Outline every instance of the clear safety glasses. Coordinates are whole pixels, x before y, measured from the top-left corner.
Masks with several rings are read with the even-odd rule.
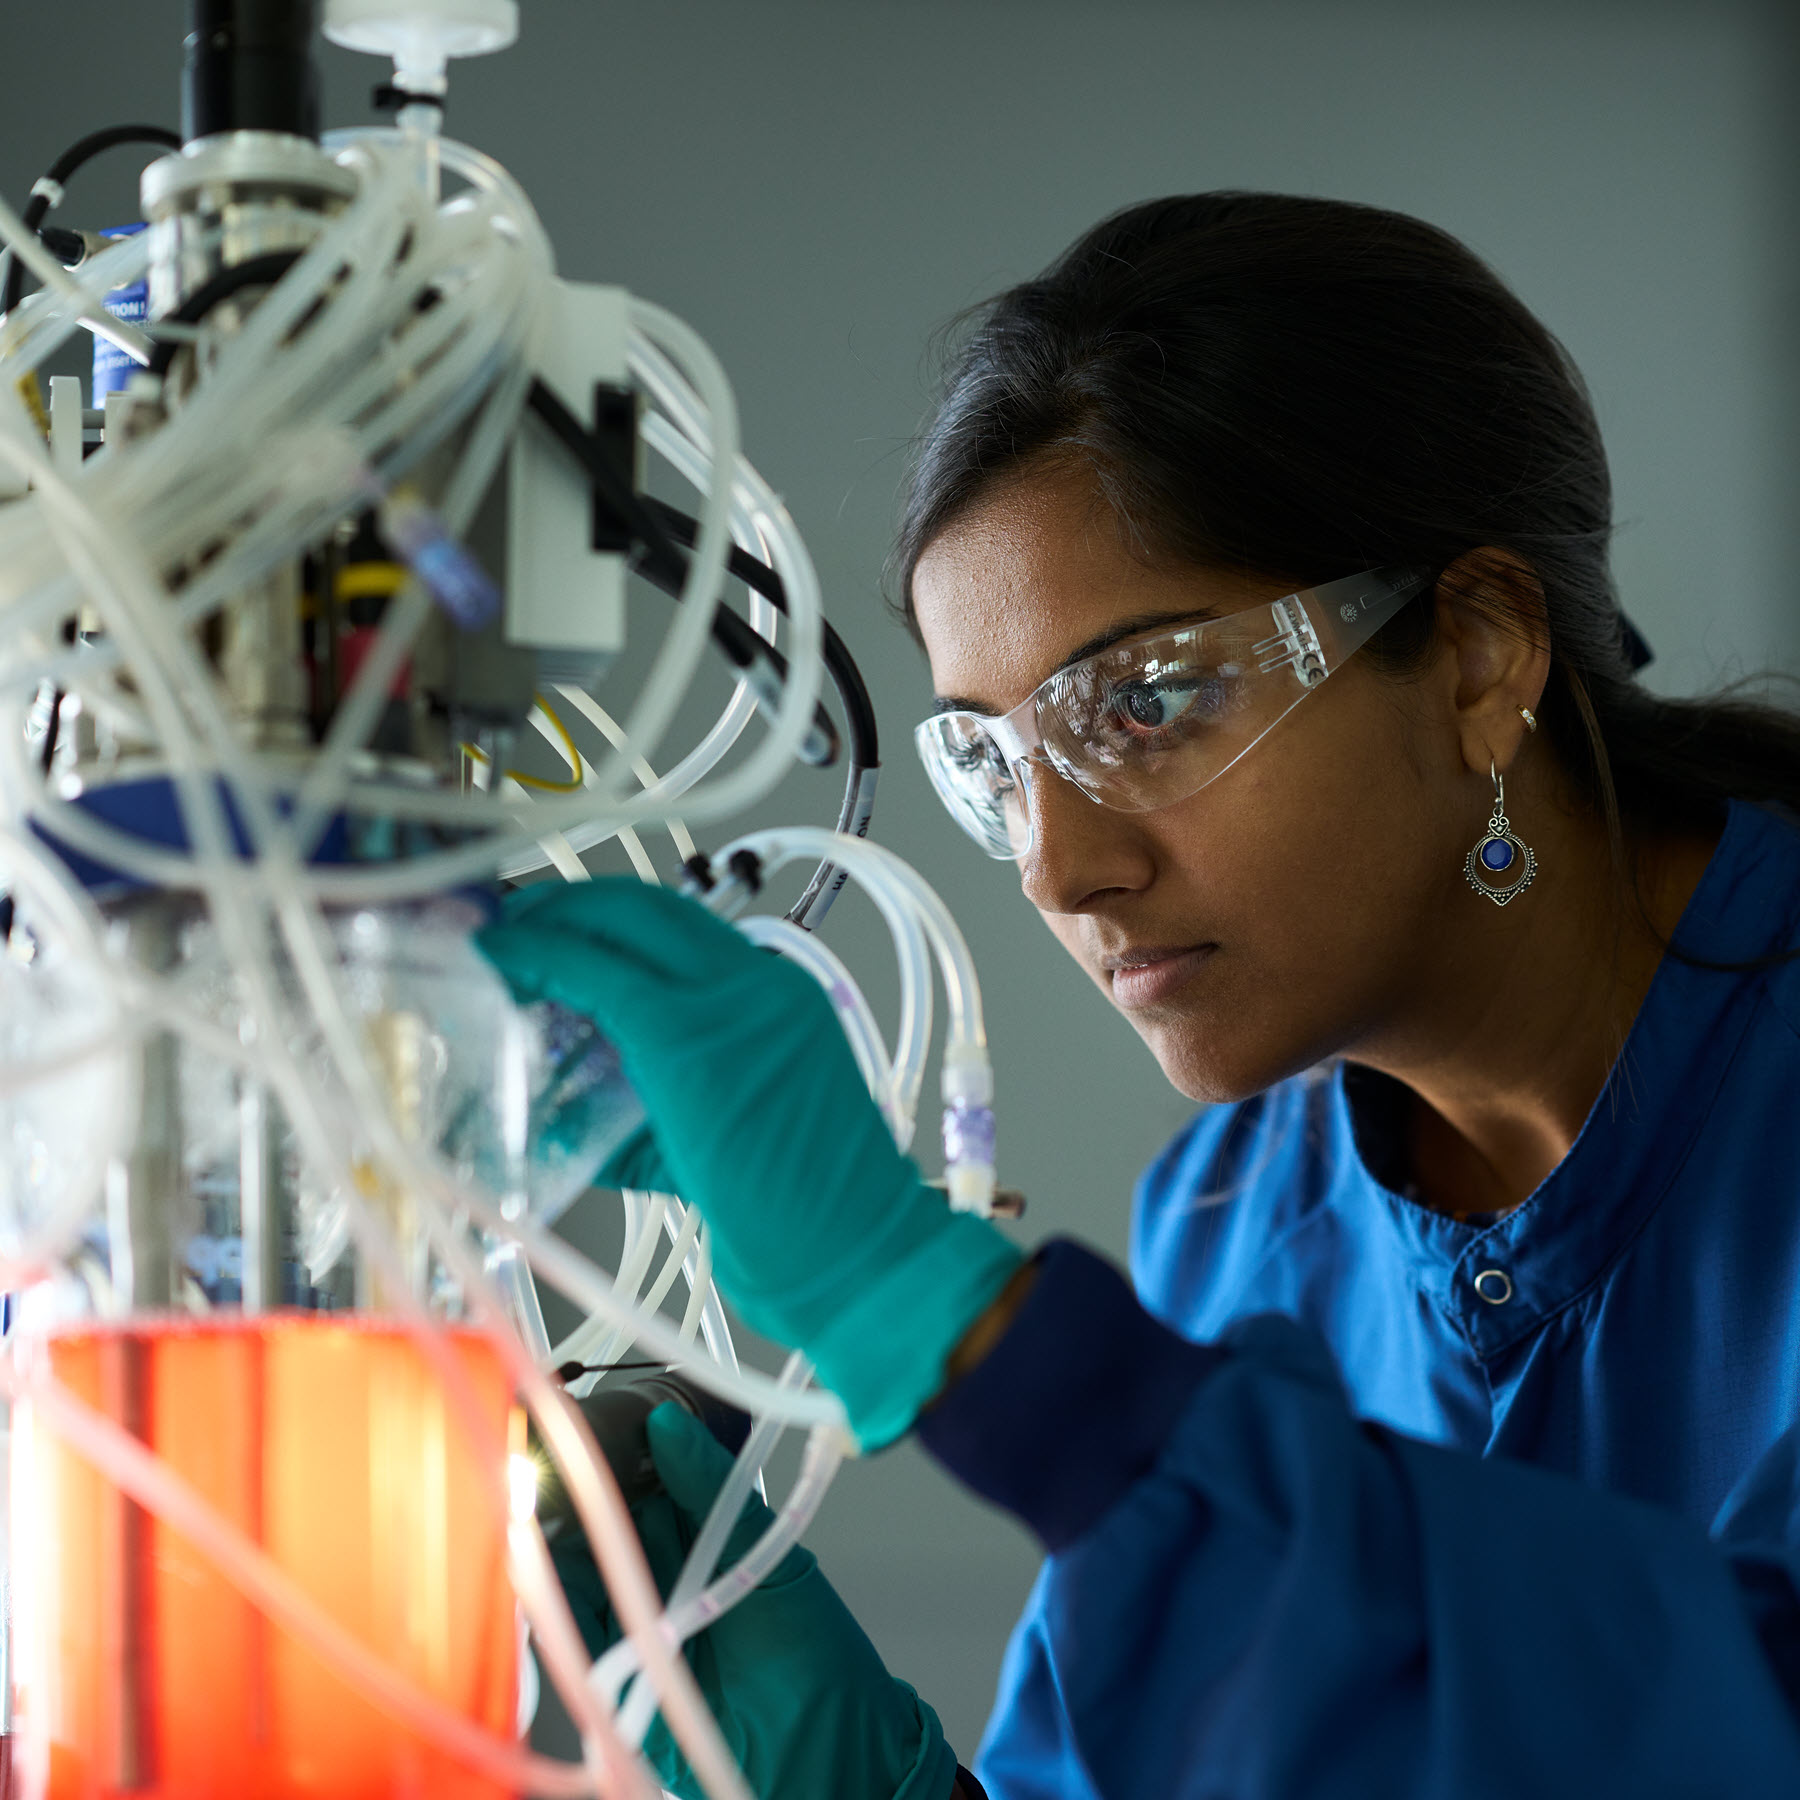
[[[1008,714],[996,716],[964,710],[942,712],[916,727],[916,744],[935,789],[954,818],[991,857],[1018,858],[1031,849],[1030,764],[1039,760],[1102,806],[1146,812],[1186,799],[1225,772],[1434,577],[1428,569],[1389,567],[1344,578],[1236,614],[1166,629],[1120,642],[1057,671]]]

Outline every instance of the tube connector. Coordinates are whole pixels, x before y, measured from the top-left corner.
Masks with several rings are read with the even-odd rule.
[[[946,1045],[941,1080],[941,1095],[947,1106],[960,1105],[991,1108],[994,1092],[992,1064],[984,1044],[953,1041]]]
[[[992,1102],[994,1088],[992,1066],[984,1045],[952,1042],[946,1049],[941,1086],[944,1103],[942,1122],[946,1189],[951,1209],[992,1217],[996,1187],[995,1162],[996,1126]]]
[[[378,511],[378,526],[385,540],[462,631],[479,630],[497,617],[503,600],[498,588],[471,551],[456,538],[433,511],[411,495],[397,493],[385,498]]]

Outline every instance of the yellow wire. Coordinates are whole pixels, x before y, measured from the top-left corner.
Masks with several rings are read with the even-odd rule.
[[[536,705],[551,723],[562,744],[564,755],[572,772],[572,778],[565,780],[549,780],[511,769],[503,771],[502,777],[526,788],[556,793],[578,792],[585,784],[580,753],[565,724],[541,695],[534,696]],[[485,765],[490,761],[487,755],[475,746],[465,741],[459,745],[464,754],[472,760]]]
[[[50,437],[50,420],[35,373],[28,373],[19,377],[17,383],[18,392],[35,426],[46,440]]]
[[[537,707],[549,721],[561,742],[563,753],[571,771],[572,778],[565,783],[549,784],[559,791],[571,791],[584,786],[582,757],[567,726],[539,692],[534,696]]]

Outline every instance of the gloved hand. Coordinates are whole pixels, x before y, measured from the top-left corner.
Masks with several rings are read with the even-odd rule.
[[[941,1387],[949,1354],[1019,1266],[1021,1255],[990,1223],[950,1209],[894,1144],[823,992],[799,966],[760,950],[690,899],[625,878],[580,884],[544,883],[513,893],[476,940],[522,1001],[547,998],[590,1016],[616,1046],[648,1120],[600,1172],[606,1183],[672,1192],[698,1206],[711,1231],[718,1284],[753,1329],[804,1352],[847,1408],[852,1428],[866,1447],[876,1448],[903,1434]]]
[[[689,1643],[685,1651],[698,1683],[754,1793],[786,1800],[948,1800],[958,1767],[934,1714],[911,1687],[888,1674],[876,1651],[808,1553],[796,1546],[760,1587]],[[679,1405],[666,1402],[646,1421],[651,1453],[666,1490],[639,1504],[633,1515],[659,1588],[666,1597],[733,1460],[702,1424]],[[553,1545],[555,1565],[589,1650],[596,1657],[619,1638],[618,1627],[586,1540],[572,1531]],[[687,1800],[702,1800],[702,1792],[659,1716],[646,1736],[644,1750],[665,1787]],[[726,1545],[720,1570],[737,1561],[773,1519],[770,1511],[752,1493]]]

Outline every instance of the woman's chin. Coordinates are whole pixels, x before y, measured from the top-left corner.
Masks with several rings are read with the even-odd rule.
[[[1317,1057],[1296,1051],[1294,1046],[1246,1035],[1241,1019],[1233,1028],[1217,1028],[1190,1018],[1145,1016],[1132,1016],[1132,1023],[1156,1059],[1166,1079],[1181,1094],[1203,1106],[1246,1100],[1311,1065]]]

